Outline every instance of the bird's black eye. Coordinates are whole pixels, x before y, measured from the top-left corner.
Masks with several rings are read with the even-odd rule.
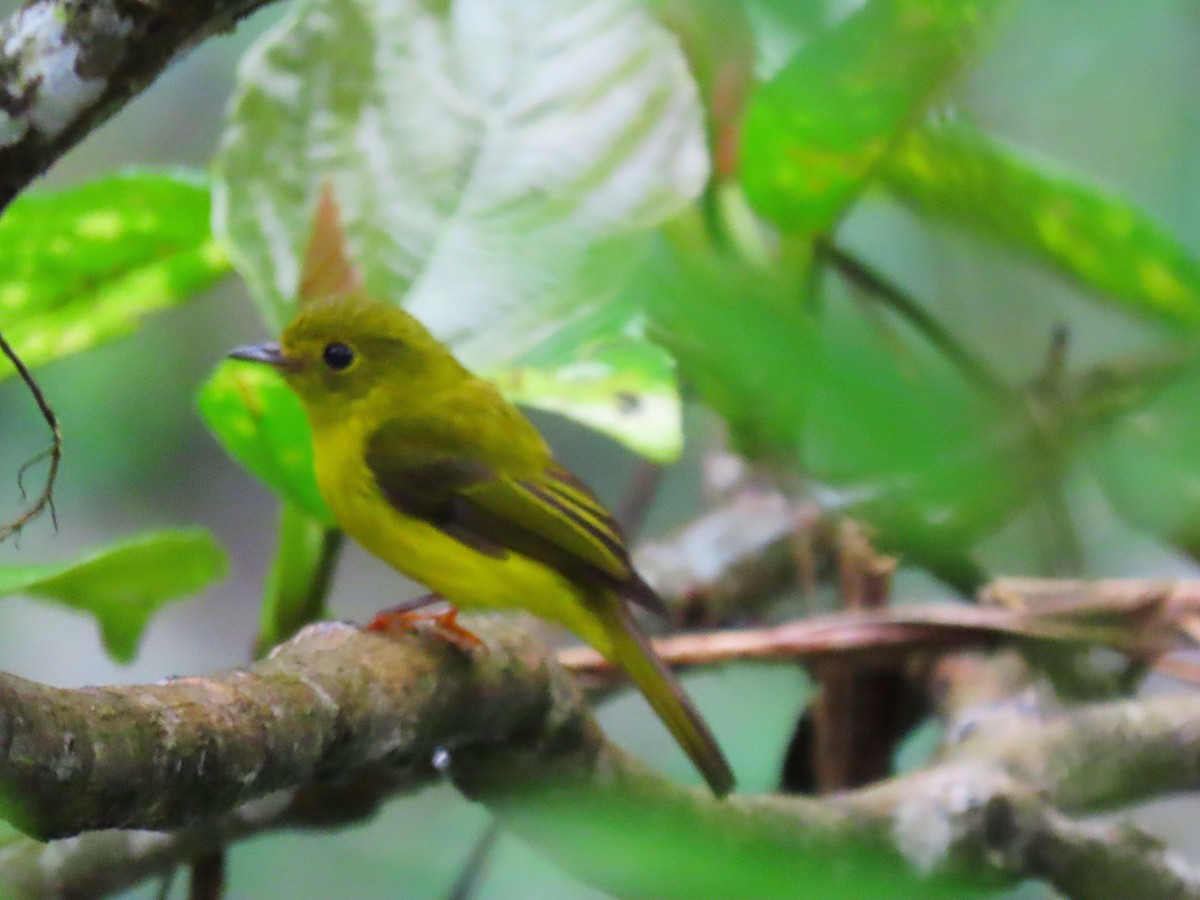
[[[323,360],[328,367],[335,370],[342,370],[347,368],[354,360],[355,355],[353,349],[345,343],[334,342],[325,346],[323,353]]]

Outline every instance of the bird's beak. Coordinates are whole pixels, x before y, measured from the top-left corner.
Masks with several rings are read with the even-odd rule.
[[[274,342],[266,342],[236,348],[228,353],[229,358],[266,364],[280,371],[293,371],[298,367],[299,361],[284,355],[278,343]]]

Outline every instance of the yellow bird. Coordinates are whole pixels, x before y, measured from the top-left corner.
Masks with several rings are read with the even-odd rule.
[[[326,188],[319,205],[301,286],[302,307],[279,341],[236,349],[230,356],[274,366],[301,400],[311,425],[318,484],[339,525],[369,551],[459,608],[526,610],[567,627],[627,672],[717,795],[728,794],[734,783],[730,767],[701,716],[635,625],[629,603],[664,613],[664,603],[633,569],[620,528],[588,488],[556,460],[534,426],[489,383],[473,375],[413,317],[397,307],[369,298],[348,261],[332,195]]]

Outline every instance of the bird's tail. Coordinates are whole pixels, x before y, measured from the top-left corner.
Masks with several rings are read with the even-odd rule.
[[[728,794],[734,786],[734,776],[726,759],[709,728],[673,674],[656,654],[635,623],[625,602],[615,595],[606,593],[595,605],[604,625],[608,644],[605,655],[627,672],[656,713],[705,779],[714,794],[721,796]]]

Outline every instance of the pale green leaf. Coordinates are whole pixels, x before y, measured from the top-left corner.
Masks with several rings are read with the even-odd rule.
[[[496,384],[515,402],[564,415],[623,441],[628,447],[654,461],[669,462],[677,458],[682,448],[681,408],[672,359],[662,348],[642,338],[635,322],[627,322],[628,333],[599,334],[572,351],[570,361],[515,364],[496,374]]]
[[[228,558],[209,532],[201,529],[153,532],[103,548],[66,563],[0,567],[0,596],[19,594],[48,599],[94,615],[99,625],[105,648],[114,659],[126,663],[134,657],[140,639],[151,616],[165,604],[198,591],[226,573]]]

